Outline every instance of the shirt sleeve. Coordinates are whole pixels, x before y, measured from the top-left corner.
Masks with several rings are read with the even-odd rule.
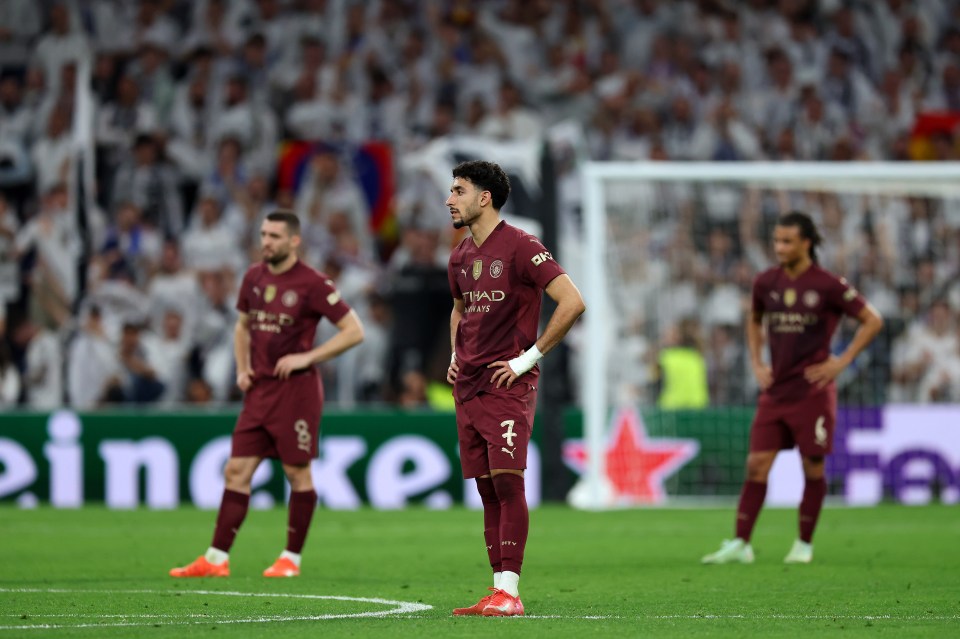
[[[238,294],[237,301],[235,307],[240,313],[248,313],[250,308],[250,296],[252,288],[252,270],[248,270],[244,276]]]
[[[754,280],[752,288],[751,305],[752,313],[755,315],[764,313],[765,310],[764,305],[764,288],[761,282],[761,278],[758,277]]]
[[[459,262],[455,260],[456,253],[453,253],[448,261],[448,281],[451,294],[454,299],[460,299],[462,295],[462,292],[457,281],[458,267]]]
[[[831,276],[830,298],[829,298],[830,304],[845,314],[852,317],[857,317],[867,303],[864,297],[846,279],[841,277]]]
[[[522,282],[535,285],[542,289],[546,287],[553,279],[565,273],[564,269],[556,262],[551,254],[538,239],[529,236],[520,238],[516,253],[517,269]]]
[[[351,308],[342,298],[334,282],[328,278],[322,278],[314,286],[309,296],[308,305],[309,310],[320,316],[325,317],[335,324],[350,312]]]

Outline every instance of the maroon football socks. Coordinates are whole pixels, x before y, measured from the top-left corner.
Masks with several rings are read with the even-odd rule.
[[[224,552],[229,552],[238,531],[243,522],[248,511],[250,495],[225,489],[222,498],[216,521],[215,530],[211,546]]]
[[[748,480],[744,484],[738,505],[736,527],[736,537],[744,540],[744,542],[749,542],[756,522],[764,502],[767,490],[767,484]]]
[[[814,532],[823,503],[827,488],[825,478],[818,479],[806,479],[803,495],[799,508],[799,532],[800,540],[807,543],[811,543]]]
[[[529,526],[529,516],[525,493],[524,480],[522,476],[510,473],[496,474],[492,479],[501,508],[500,517],[500,550],[502,570],[520,574]]]
[[[300,554],[304,545],[317,501],[317,493],[313,490],[291,493],[288,509],[288,538],[286,550],[293,553]]]
[[[490,563],[494,572],[501,572],[501,564],[500,530],[501,512],[501,506],[492,478],[476,478],[477,487],[483,507],[484,536]]]

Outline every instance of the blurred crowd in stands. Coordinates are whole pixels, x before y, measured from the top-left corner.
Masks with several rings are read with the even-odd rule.
[[[235,401],[232,345],[235,293],[245,268],[258,257],[259,221],[276,206],[295,210],[304,224],[304,260],[331,275],[366,324],[364,345],[323,369],[328,401],[342,406],[382,401],[408,407],[445,405],[442,379],[449,359],[447,257],[455,236],[443,205],[446,187],[404,162],[439,140],[462,135],[507,142],[553,140],[560,226],[576,239],[581,203],[577,162],[592,160],[959,160],[960,126],[941,126],[920,141],[912,134],[922,113],[960,114],[960,0],[100,0],[3,0],[0,4],[0,407],[91,409],[112,403],[213,404]],[[856,372],[848,399],[867,403],[960,401],[960,199],[742,191],[719,185],[664,193],[629,184],[622,189],[623,291],[637,301],[622,331],[621,392],[654,402],[662,350],[685,345],[701,353],[711,404],[746,404],[753,400],[741,329],[744,296],[755,272],[772,264],[768,243],[771,219],[789,207],[813,212],[828,237],[823,262],[857,284],[888,319],[887,333]],[[372,228],[370,202],[357,178],[350,150],[372,140],[389,145],[394,159],[390,234]],[[287,140],[315,141],[295,184],[278,176],[280,149]],[[569,240],[571,268],[576,269],[576,242]]]

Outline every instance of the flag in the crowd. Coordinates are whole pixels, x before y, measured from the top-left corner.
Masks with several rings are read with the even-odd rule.
[[[935,144],[936,138],[940,136],[952,137],[953,132],[960,124],[960,113],[954,112],[928,112],[919,114],[915,120],[909,143],[909,154],[911,159],[920,161],[937,159]]]
[[[342,157],[350,162],[353,176],[364,195],[370,212],[370,228],[381,237],[389,237],[395,234],[396,226],[394,203],[396,184],[392,149],[388,143],[377,141],[370,141],[350,148],[338,149]],[[308,170],[311,158],[325,143],[297,140],[288,140],[281,143],[278,153],[278,165],[277,169],[278,189],[297,192]]]

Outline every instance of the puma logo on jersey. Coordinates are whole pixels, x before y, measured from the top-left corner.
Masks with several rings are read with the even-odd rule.
[[[460,272],[463,277],[466,277],[466,272],[464,268],[462,268],[461,267]]]
[[[515,449],[509,449],[505,447],[502,447],[501,450],[511,456],[511,459],[515,459],[514,453]]]

